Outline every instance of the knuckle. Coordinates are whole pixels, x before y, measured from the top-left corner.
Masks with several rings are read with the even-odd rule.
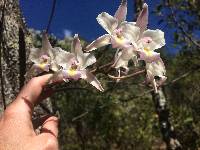
[[[58,120],[58,118],[54,116],[52,116],[47,119],[53,121],[57,122]]]

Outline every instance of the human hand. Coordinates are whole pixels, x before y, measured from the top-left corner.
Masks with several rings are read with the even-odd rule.
[[[37,135],[34,130],[32,120],[32,115],[34,106],[41,100],[42,100],[41,95],[42,90],[51,75],[43,75],[45,76],[36,77],[30,80],[24,87],[18,95],[16,99],[8,106],[4,113],[1,117],[0,122],[0,149],[3,150],[58,150],[58,142],[57,138],[58,134],[58,120],[56,117],[52,117],[44,118],[44,121],[42,125],[41,134]]]

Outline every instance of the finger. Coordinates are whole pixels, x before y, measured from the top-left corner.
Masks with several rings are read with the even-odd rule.
[[[45,115],[41,116],[42,117],[32,119],[32,121],[34,129],[37,129],[42,126],[45,121],[50,117],[52,116],[49,115]]]
[[[35,149],[50,150],[59,150],[58,142],[57,138],[53,137],[55,136],[51,136],[43,134],[39,136],[36,136],[36,139],[33,141],[33,145],[39,147],[34,149],[35,150]]]
[[[53,74],[49,74],[45,75],[37,77],[32,78],[28,83],[21,91],[18,96],[16,100],[19,101],[21,101],[21,99],[25,98],[34,105],[37,103],[38,103],[38,99],[44,87],[47,83],[52,75]]]
[[[40,149],[47,149],[58,150],[58,138],[57,140],[58,132],[58,118],[53,116],[52,116],[48,118],[44,121],[44,122],[41,129],[41,135],[40,133],[37,137],[36,135],[36,141],[37,145],[40,145]]]
[[[47,83],[49,79],[52,75],[53,74],[49,74],[38,77],[35,77],[29,81],[27,85],[26,84],[18,95],[15,101],[8,106],[5,113],[12,114],[18,114],[18,116],[22,116],[24,118],[28,118],[31,122],[31,118],[33,110],[34,105],[38,103],[41,99],[39,98],[43,89],[43,88]]]
[[[53,116],[52,116],[47,119],[45,121],[42,126],[41,131],[41,135],[44,136],[42,135],[54,136],[56,139],[58,135],[58,118]]]

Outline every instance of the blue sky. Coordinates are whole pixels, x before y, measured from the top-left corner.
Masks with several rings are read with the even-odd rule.
[[[109,14],[113,15],[117,9],[120,3],[120,0],[57,0],[56,11],[51,25],[50,32],[57,36],[59,38],[63,39],[65,34],[68,35],[78,33],[82,37],[89,41],[91,41],[103,34],[105,34],[105,32],[97,22],[96,18],[98,14],[104,11],[109,13]],[[53,0],[20,0],[20,5],[27,23],[28,27],[33,28],[39,30],[43,30],[46,28],[51,9]],[[149,20],[149,29],[159,29],[163,30],[166,34],[165,34],[168,50],[173,40],[169,38],[173,35],[166,26],[162,25],[158,25],[158,17],[151,14]],[[133,21],[134,13],[134,0],[128,0],[128,12],[127,21]],[[155,5],[159,3],[159,0],[146,0],[146,2],[149,6],[150,11],[153,11]]]

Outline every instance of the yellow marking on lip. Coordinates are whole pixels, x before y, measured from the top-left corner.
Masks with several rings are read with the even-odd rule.
[[[152,51],[148,48],[147,49],[145,46],[144,51],[148,56],[151,56],[152,55]]]
[[[124,42],[124,37],[120,35],[117,35],[115,39],[117,44],[118,42],[120,44]]]
[[[73,76],[77,74],[77,71],[74,69],[70,69],[66,72],[70,75],[68,76]]]
[[[37,66],[40,66],[38,67],[44,70],[47,65],[47,63],[41,63]]]

